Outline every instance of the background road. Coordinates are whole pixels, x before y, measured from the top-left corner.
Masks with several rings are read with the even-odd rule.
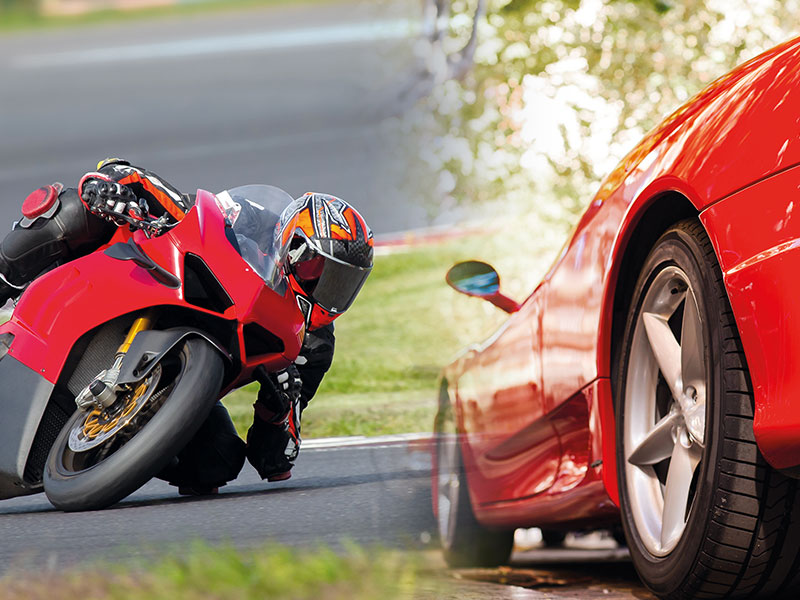
[[[238,479],[222,489],[218,496],[202,498],[179,497],[173,487],[156,479],[119,504],[103,511],[64,513],[54,510],[43,494],[0,501],[0,574],[21,571],[43,573],[101,560],[116,563],[154,560],[164,554],[179,555],[190,544],[200,539],[210,544],[229,544],[241,548],[261,547],[269,541],[301,547],[339,546],[346,541],[375,546],[426,551],[424,561],[432,576],[421,580],[417,600],[474,599],[543,600],[549,598],[603,598],[607,600],[652,599],[637,579],[624,550],[610,549],[608,541],[577,540],[571,548],[549,550],[537,549],[515,552],[512,569],[446,571],[438,547],[436,528],[431,509],[429,444],[425,441],[373,441],[360,446],[309,445],[302,451],[292,479],[278,483],[262,482],[248,464]],[[499,585],[500,581],[516,585]]]
[[[54,510],[43,494],[0,501],[0,572],[10,569],[64,568],[80,562],[102,558],[118,562],[124,558],[149,557],[162,552],[177,552],[191,541],[200,539],[213,543],[230,543],[240,547],[262,545],[269,540],[296,546],[337,545],[345,539],[369,545],[421,548],[434,535],[429,486],[430,461],[426,446],[399,443],[354,447],[304,448],[290,480],[278,483],[262,482],[249,463],[236,481],[221,489],[219,496],[202,498],[179,497],[174,487],[155,479],[121,503],[104,511],[65,513]]]
[[[19,213],[19,205],[30,191],[55,179],[72,186],[104,156],[121,156],[152,170],[186,192],[201,187],[214,191],[249,183],[273,183],[297,196],[308,190],[338,194],[359,206],[376,233],[398,231],[428,223],[425,211],[404,194],[401,183],[413,176],[404,170],[403,157],[413,150],[413,141],[387,131],[387,119],[404,111],[399,99],[412,83],[416,67],[412,58],[409,28],[419,19],[420,2],[354,1],[340,3],[320,2],[179,17],[0,35],[0,231],[8,228]]]

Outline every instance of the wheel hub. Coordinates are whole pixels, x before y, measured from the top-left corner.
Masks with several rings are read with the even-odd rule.
[[[68,443],[69,448],[74,452],[83,452],[102,445],[130,424],[153,396],[161,376],[161,368],[158,364],[146,378],[138,383],[131,391],[121,395],[118,401],[108,408],[96,407],[88,413],[83,420],[79,420],[70,432]]]

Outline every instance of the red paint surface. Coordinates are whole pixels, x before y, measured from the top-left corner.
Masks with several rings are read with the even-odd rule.
[[[744,347],[755,395],[754,431],[761,450],[770,463],[781,469],[800,465],[800,367],[800,319],[798,315],[798,300],[800,296],[800,167],[795,167],[745,189],[704,211],[702,219],[716,247],[720,248],[719,258]]]
[[[572,522],[584,524],[608,520],[611,501],[618,503],[611,363],[613,307],[621,277],[635,277],[637,273],[621,273],[624,253],[647,255],[651,247],[628,248],[645,212],[657,203],[666,220],[688,199],[708,231],[722,270],[755,387],[757,443],[775,467],[800,466],[800,319],[794,315],[800,294],[800,224],[795,216],[795,199],[800,193],[800,121],[800,38],[765,53],[711,84],[652,131],[605,180],[542,284],[486,345],[449,366],[444,373],[463,428],[463,449],[473,505],[481,522],[504,527]]]

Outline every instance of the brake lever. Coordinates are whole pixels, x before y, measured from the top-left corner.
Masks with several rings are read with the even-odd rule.
[[[109,210],[104,207],[99,207],[98,213],[119,225],[125,223],[133,229],[138,229],[144,231],[145,235],[149,238],[154,235],[159,235],[165,228],[169,226],[164,216],[154,219],[148,219],[145,215],[140,220],[129,215]]]

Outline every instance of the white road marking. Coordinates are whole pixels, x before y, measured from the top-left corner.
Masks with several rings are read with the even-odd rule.
[[[417,442],[423,443],[431,440],[434,435],[430,433],[411,433],[373,437],[359,436],[324,438],[304,440],[301,445],[301,452],[310,450],[325,451],[336,450],[346,448],[356,449],[360,448],[367,449],[394,447]]]
[[[111,63],[116,64],[124,62],[170,58],[176,58],[271,50],[300,48],[406,38],[411,36],[417,28],[412,20],[385,20],[354,24],[347,24],[235,35],[231,35],[164,42],[96,48],[55,53],[25,55],[12,60],[12,66],[19,69]]]

